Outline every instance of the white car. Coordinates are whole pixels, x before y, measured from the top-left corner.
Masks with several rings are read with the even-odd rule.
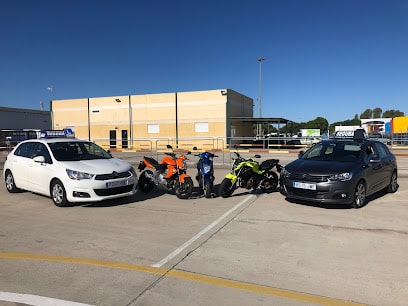
[[[92,202],[134,195],[137,191],[138,178],[134,168],[128,163],[116,158],[99,146],[92,142],[73,138],[53,138],[49,139],[34,139],[21,142],[8,154],[4,165],[3,176],[7,190],[11,193],[25,190],[51,197],[55,205],[61,207],[69,206],[71,202]]]

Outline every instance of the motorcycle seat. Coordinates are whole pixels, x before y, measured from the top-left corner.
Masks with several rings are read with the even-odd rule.
[[[263,170],[268,170],[273,168],[279,161],[278,159],[270,159],[263,161],[260,165],[260,169]]]
[[[144,159],[150,164],[154,167],[156,168],[157,165],[160,165],[157,160],[154,159],[150,157],[146,157],[145,155]]]

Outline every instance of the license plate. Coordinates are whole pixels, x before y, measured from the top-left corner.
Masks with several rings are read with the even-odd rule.
[[[310,183],[294,182],[293,181],[293,186],[294,188],[305,189],[312,190],[316,190],[316,184]]]
[[[112,188],[121,187],[129,185],[128,180],[120,180],[122,181],[118,181],[108,182],[106,184],[106,188]]]

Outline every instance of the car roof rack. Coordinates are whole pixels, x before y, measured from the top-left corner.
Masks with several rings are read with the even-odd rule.
[[[38,137],[42,139],[61,138],[75,138],[75,134],[73,130],[70,128],[64,128],[66,129],[58,130],[41,130],[40,137]]]
[[[351,139],[355,141],[362,142],[368,138],[368,136],[365,130],[363,129],[358,129],[354,130],[349,130],[341,131],[341,130],[336,132],[334,136],[335,139]]]

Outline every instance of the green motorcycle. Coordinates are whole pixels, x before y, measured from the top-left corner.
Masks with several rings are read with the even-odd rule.
[[[239,187],[249,189],[247,190],[260,188],[262,192],[269,193],[276,190],[279,182],[278,175],[272,170],[275,166],[279,173],[282,167],[279,163],[279,159],[269,159],[264,161],[260,164],[252,158],[261,158],[261,156],[257,154],[253,157],[248,159],[243,158],[238,152],[234,152],[236,156],[233,161],[231,172],[226,175],[219,187],[220,195],[224,198],[231,196],[235,189]]]

